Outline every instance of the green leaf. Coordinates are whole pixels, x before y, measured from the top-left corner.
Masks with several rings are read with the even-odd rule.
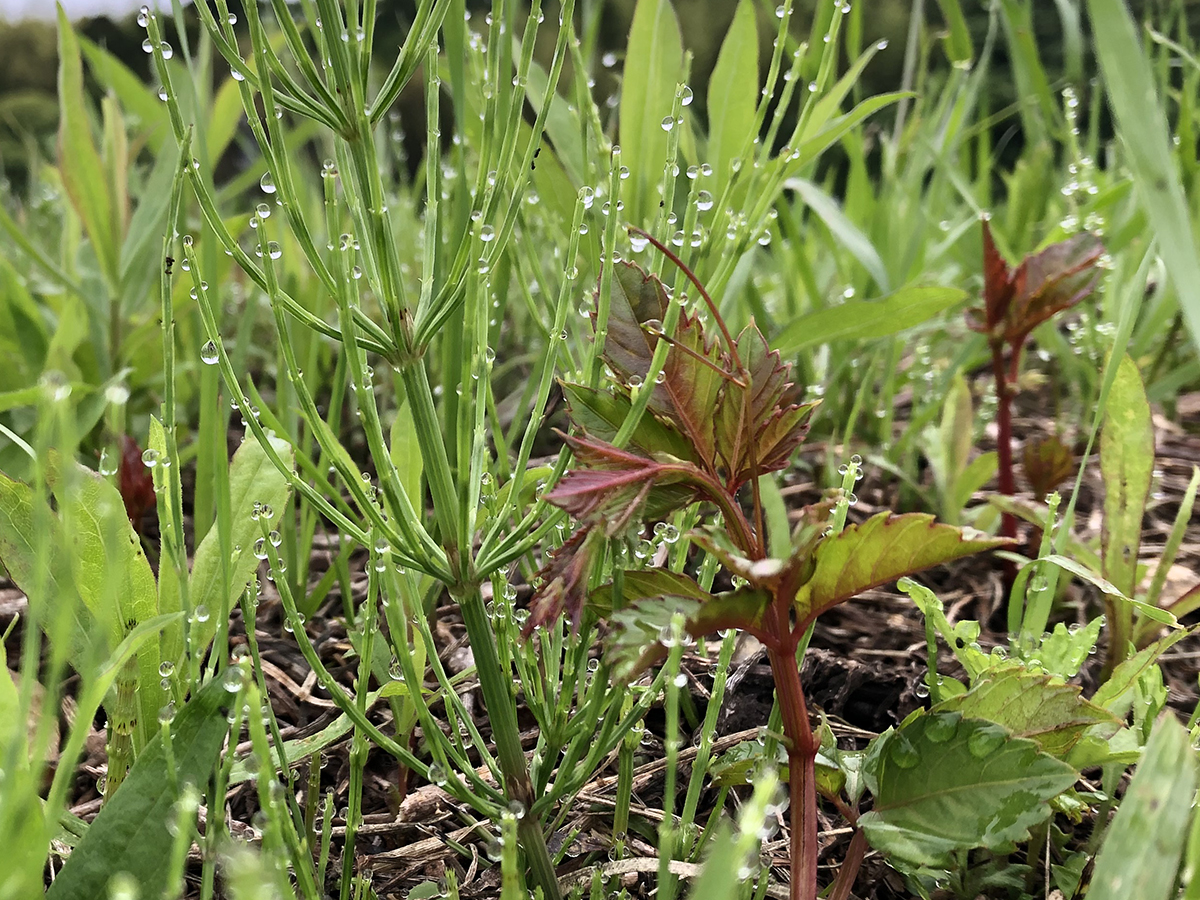
[[[786,355],[814,346],[837,340],[866,340],[889,336],[923,323],[967,299],[967,293],[957,288],[935,287],[906,287],[877,300],[853,300],[808,313],[792,321],[774,341],[775,348]]]
[[[1010,736],[1002,726],[982,720],[963,718],[956,712],[922,714],[893,732],[887,732],[873,743],[863,775],[874,797],[874,808],[858,820],[873,847],[898,858],[919,865],[946,866],[954,851],[982,847],[993,849],[1026,838],[1030,827],[1045,821],[1051,812],[1047,801],[1073,785],[1078,775],[1072,767],[1039,751],[1035,741]]]
[[[704,465],[711,468],[716,452],[716,411],[725,380],[723,356],[716,343],[706,340],[701,319],[684,313],[680,314],[662,372],[663,377],[654,384],[648,410],[671,425],[686,438]],[[650,332],[664,328],[669,302],[662,282],[633,263],[620,263],[614,267],[610,291],[610,313],[603,357],[626,387],[645,383],[659,338]]]
[[[798,622],[809,622],[824,611],[865,591],[918,571],[975,553],[1005,545],[1007,541],[935,522],[933,516],[917,513],[893,515],[884,511],[859,525],[849,525],[841,533],[822,540],[815,552],[815,566],[812,576],[797,592],[794,604]]]
[[[178,163],[178,148],[171,147],[157,154],[154,166],[139,197],[137,207],[131,219],[128,233],[121,248],[120,277],[123,289],[137,280],[157,277],[158,267],[164,261],[158,256],[161,250],[164,225],[171,198],[172,183]]]
[[[819,217],[842,247],[856,259],[870,275],[880,290],[886,294],[891,292],[890,280],[885,264],[868,236],[853,222],[846,215],[837,201],[818,186],[804,178],[791,178],[783,186],[794,190],[809,208]]]
[[[183,523],[175,521],[175,509],[182,509],[182,482],[178,483],[179,494],[175,498],[171,498],[168,486],[170,482],[169,470],[160,465],[154,468],[151,473],[154,479],[160,530],[160,551],[158,573],[158,607],[160,614],[180,611],[182,607],[179,579],[175,566],[171,564],[171,534],[181,534]],[[181,622],[165,628],[161,641],[163,660],[177,661],[183,652],[183,627]],[[159,460],[168,458],[165,433],[162,424],[155,416],[151,416],[147,446],[159,454]],[[186,560],[183,565],[183,576],[187,575]]]
[[[419,510],[424,508],[422,489],[423,461],[410,405],[406,402],[398,409],[390,430],[389,453],[398,473],[401,485],[413,508]]]
[[[730,165],[741,153],[752,136],[758,98],[759,64],[758,27],[752,0],[741,0],[723,42],[709,82],[707,105],[709,124],[707,160],[713,166],[712,195],[719,198],[731,176]]]
[[[254,543],[261,535],[260,522],[252,516],[255,504],[271,506],[276,517],[286,514],[290,486],[284,475],[277,469],[256,440],[245,440],[235,454],[229,470],[232,557],[225,566],[220,557],[219,529],[211,529],[195,552],[189,586],[189,599],[193,609],[204,604],[210,614],[206,622],[194,622],[191,629],[192,652],[202,656],[215,634],[218,622],[227,618],[231,607],[246,586],[259,561],[253,554]],[[270,438],[277,452],[290,466],[293,457],[290,444],[276,438]]]
[[[0,559],[12,580],[29,598],[31,603],[44,610],[47,622],[57,620],[63,603],[68,605],[74,620],[70,633],[71,656],[78,661],[110,649],[105,632],[97,630],[93,619],[87,608],[72,595],[74,587],[68,563],[58,551],[61,544],[61,532],[57,519],[49,513],[54,530],[52,534],[39,533],[35,528],[34,493],[31,487],[0,473]],[[38,572],[39,557],[37,544],[43,541],[51,542],[51,561],[48,572]]]
[[[630,399],[624,395],[571,382],[561,382],[562,388],[568,404],[568,413],[572,421],[590,436],[608,442],[613,440],[632,407]],[[629,440],[631,446],[649,454],[662,453],[693,462],[697,461],[697,454],[685,437],[676,430],[653,416],[643,415]]]
[[[1188,829],[1197,782],[1196,757],[1185,730],[1169,712],[1155,726],[1143,758],[1113,820],[1096,861],[1088,896],[1089,900],[1123,900],[1134,897],[1140,900],[1167,900],[1176,896],[1176,881]]]
[[[206,684],[178,714],[171,727],[173,770],[170,774],[160,735],[156,736],[137,761],[120,790],[106,803],[48,891],[47,900],[90,900],[103,892],[110,878],[119,871],[130,874],[146,897],[159,897],[167,885],[168,860],[174,837],[167,823],[175,821],[173,807],[185,785],[192,784],[203,791],[216,764],[228,729],[224,708],[234,699],[219,679]]]
[[[1157,608],[1140,600],[1127,596],[1108,580],[1096,574],[1080,563],[1070,558],[1056,554],[1050,554],[1040,560],[1056,565],[1098,588],[1104,593],[1136,608],[1147,618],[1166,625],[1174,626],[1178,624],[1175,616],[1167,610]]]
[[[1051,634],[1044,638],[1037,652],[1037,657],[1046,671],[1064,678],[1070,678],[1077,674],[1089,654],[1094,650],[1104,621],[1103,617],[1097,617],[1081,628],[1072,631],[1063,623],[1058,623]]]
[[[623,162],[630,170],[626,197],[627,215],[632,222],[639,224],[647,222],[656,203],[655,188],[663,174],[667,152],[667,134],[660,123],[672,113],[676,87],[681,78],[683,52],[679,28],[670,0],[637,0],[626,52],[619,110],[619,131]]]
[[[703,603],[712,599],[713,595],[701,588],[690,576],[660,568],[641,570],[623,572],[622,605],[629,605],[649,598],[667,596],[678,596],[693,599]],[[613,581],[592,590],[589,596],[589,606],[602,616],[609,616],[613,607]]]
[[[1121,360],[1109,394],[1100,441],[1100,462],[1105,488],[1103,531],[1104,576],[1127,596],[1132,597],[1137,584],[1137,567],[1145,505],[1151,487],[1155,448],[1150,409],[1136,364],[1126,355]]]
[[[1042,751],[1062,760],[1089,727],[1103,722],[1115,725],[1121,724],[1112,714],[1081,697],[1081,689],[1051,675],[1031,672],[1017,662],[989,670],[965,693],[938,704],[933,712],[958,712],[969,718],[985,719],[1003,725],[1016,736],[1033,739]]]
[[[1138,30],[1124,0],[1089,0],[1088,7],[1095,50],[1116,124],[1139,197],[1157,241],[1164,264],[1173,284],[1194,345],[1200,350],[1200,259],[1192,226],[1190,207],[1174,158],[1172,135],[1162,103],[1155,74],[1139,39]]]
[[[946,54],[952,63],[970,63],[974,54],[971,36],[959,0],[938,0],[945,21],[949,30],[946,39]]]
[[[68,19],[60,4],[58,8],[58,35],[59,69],[58,91],[60,104],[59,161],[64,188],[83,222],[107,285],[114,293],[119,282],[119,254],[120,228],[113,199],[108,192],[108,182],[101,159],[93,140],[86,104],[79,45]]]
[[[171,135],[169,115],[167,107],[141,77],[135,73],[118,58],[86,37],[79,35],[78,40],[91,72],[98,82],[117,97],[123,109],[137,119],[146,135],[148,146],[157,154]]]
[[[52,456],[48,480],[56,498],[63,532],[69,542],[74,579],[81,598],[108,639],[108,646],[116,647],[134,627],[158,615],[156,582],[138,537],[131,526],[119,491],[100,475],[73,461],[65,471],[56,457]],[[134,739],[137,750],[146,746],[153,733],[157,713],[166,700],[158,670],[163,658],[157,641],[143,646],[137,655],[137,725]]]
[[[1173,645],[1184,638],[1195,633],[1197,629],[1193,627],[1172,632],[1144,648],[1118,665],[1109,678],[1096,692],[1091,699],[1093,703],[1106,709],[1118,716],[1126,715],[1130,707],[1134,690],[1139,681],[1148,669],[1156,664],[1156,660]]]

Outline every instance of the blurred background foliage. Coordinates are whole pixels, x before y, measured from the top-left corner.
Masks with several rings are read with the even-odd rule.
[[[29,159],[51,158],[57,119],[55,88],[57,66],[55,28],[51,21],[0,22],[0,161],[5,175],[18,191],[26,184]],[[1058,87],[1093,78],[1095,65],[1091,59],[1072,60],[1064,42],[1063,16],[1075,16],[1087,27],[1080,0],[969,0],[963,4],[976,45],[983,40],[993,8],[1005,5],[1024,12],[1049,76]],[[896,52],[878,54],[858,86],[864,96],[896,89],[902,83],[903,46],[913,16],[936,21],[940,13],[937,0],[858,0],[870,4],[870,14],[863,18],[862,44],[887,39]],[[733,0],[672,0],[680,23],[684,45],[693,55],[691,85],[702,97],[736,6]],[[81,35],[107,49],[148,80],[150,59],[141,50],[142,34],[131,13],[122,19],[90,18],[76,24]],[[618,72],[636,0],[594,0],[576,5],[580,21],[594,3],[603,5],[598,46],[613,57],[612,71]],[[379,0],[380,20],[376,32],[376,57],[388,59],[388,48],[399,48],[419,0]],[[998,111],[1017,101],[1017,92],[1005,54],[1005,43],[1000,41],[992,67],[990,108]],[[417,91],[401,99],[411,152],[408,157],[415,162],[423,145],[421,93]],[[1162,25],[1175,5],[1168,0],[1129,0],[1134,14]],[[798,0],[792,31],[798,41],[806,38],[821,0]],[[776,28],[769,2],[759,4],[760,34],[763,43],[770,41]],[[1200,32],[1200,0],[1185,0],[1190,32]],[[616,75],[606,83],[599,78],[594,88],[600,98],[615,94]],[[199,24],[191,6],[184,9],[188,33],[198,36]],[[482,14],[490,5],[484,0],[468,0],[467,8]],[[553,35],[546,35],[538,56],[549,57]],[[555,1],[544,4],[547,15],[557,15]],[[1010,128],[1016,120],[1015,114],[1001,123],[1000,128]],[[231,0],[230,8],[241,13],[241,0]]]

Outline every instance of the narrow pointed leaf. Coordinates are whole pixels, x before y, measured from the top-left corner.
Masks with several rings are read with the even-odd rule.
[[[60,126],[59,131],[59,163],[66,192],[84,224],[102,272],[108,285],[114,290],[119,281],[119,245],[121,234],[100,155],[93,140],[86,104],[79,45],[66,14],[59,5],[58,12]]]
[[[752,132],[758,98],[759,60],[758,29],[754,6],[751,0],[741,0],[724,39],[709,83],[707,105],[709,120],[708,150],[707,159],[713,167],[713,196],[719,196],[730,178],[730,164],[741,152]]]
[[[193,608],[204,605],[210,614],[206,622],[196,622],[191,628],[192,652],[202,654],[214,637],[219,617],[226,618],[232,604],[244,589],[259,562],[253,553],[254,542],[261,536],[260,522],[252,517],[255,504],[270,506],[276,518],[285,514],[290,490],[287,480],[276,468],[257,441],[246,439],[235,453],[229,470],[232,529],[232,558],[222,567],[219,529],[212,528],[196,550],[189,585],[189,600]],[[292,460],[291,446],[282,440],[272,439],[279,455],[290,464]]]
[[[1152,479],[1154,463],[1154,435],[1150,409],[1136,364],[1127,355],[1121,359],[1108,399],[1100,442],[1100,460],[1105,489],[1103,532],[1104,576],[1127,596],[1132,596],[1137,583],[1137,568],[1143,517]]]
[[[174,821],[173,807],[183,786],[191,783],[203,791],[217,761],[228,729],[224,708],[234,699],[219,679],[203,687],[180,711],[171,726],[174,779],[168,776],[168,763],[159,734],[142,753],[121,788],[101,810],[47,893],[48,900],[92,900],[118,871],[130,874],[146,896],[160,896],[166,887],[168,868],[164,863],[175,839],[168,825]]]
[[[1169,712],[1155,726],[1143,758],[1112,822],[1097,858],[1088,896],[1089,900],[1123,900],[1134,897],[1144,900],[1165,900],[1178,896],[1176,888],[1179,865],[1188,836],[1197,779],[1196,755],[1189,742],[1187,732]]]
[[[884,512],[859,525],[849,525],[839,534],[822,541],[815,553],[815,569],[811,578],[798,591],[795,601],[796,614],[801,622],[808,622],[824,611],[864,591],[927,568],[982,551],[1004,546],[1007,541],[935,522],[931,515],[914,513],[897,516]]]

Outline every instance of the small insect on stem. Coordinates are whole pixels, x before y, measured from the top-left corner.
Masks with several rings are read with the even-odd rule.
[[[540,146],[535,149],[531,163],[531,171],[536,169],[536,162],[537,158],[540,154],[542,148]]]
[[[165,274],[169,276],[173,274],[172,269],[175,259],[169,255],[165,257]]]

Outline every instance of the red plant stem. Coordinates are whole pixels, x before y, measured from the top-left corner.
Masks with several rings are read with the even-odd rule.
[[[817,900],[817,868],[818,856],[815,763],[817,744],[810,725],[796,657],[797,642],[787,626],[786,612],[780,617],[780,607],[786,608],[786,603],[777,603],[772,608],[777,627],[774,632],[784,637],[775,647],[768,647],[768,658],[773,672],[785,735],[788,740],[790,811],[790,865],[791,871],[790,900]]]
[[[994,339],[991,343],[993,368],[997,397],[997,427],[998,431],[997,446],[999,492],[1010,497],[1015,494],[1015,478],[1013,466],[1011,393],[1004,357],[1004,344]],[[1015,539],[1017,534],[1017,525],[1015,516],[1008,512],[1003,512],[1000,532],[1003,537]],[[1014,367],[1019,349],[1014,348]]]

